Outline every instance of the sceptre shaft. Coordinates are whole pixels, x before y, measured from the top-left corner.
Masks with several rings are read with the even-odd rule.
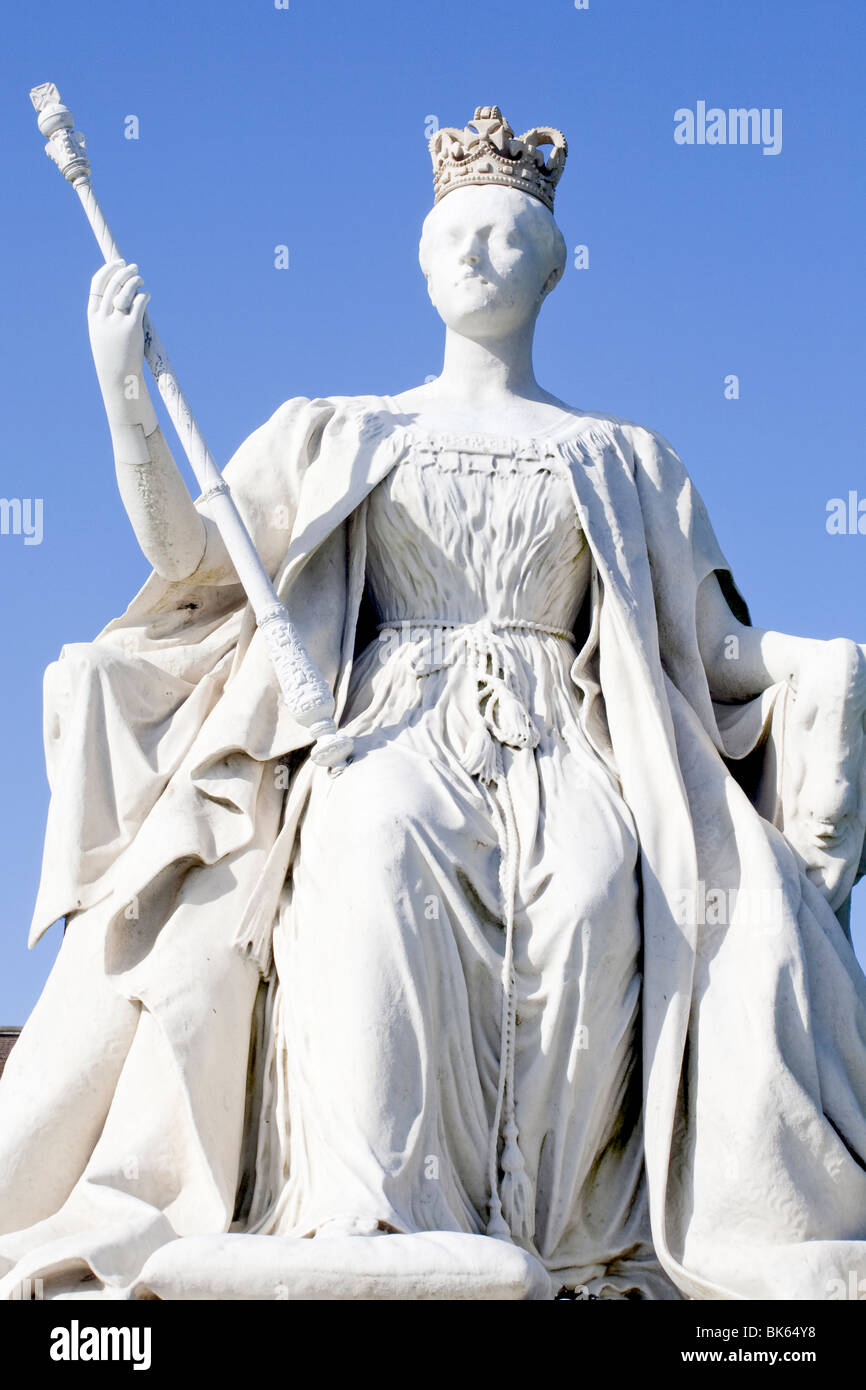
[[[310,755],[315,762],[338,774],[352,753],[352,739],[338,732],[334,721],[335,707],[332,691],[308,655],[272,583],[215,460],[211,454],[149,316],[143,318],[144,352],[157,386],[201,490],[200,502],[205,502],[252,607],[277,676],[282,694],[293,717],[310,733],[314,741]],[[53,82],[32,89],[29,96],[38,114],[38,127],[47,140],[46,152],[78,194],[105,261],[122,259],[94,191],[84,135],[74,129],[74,120]]]

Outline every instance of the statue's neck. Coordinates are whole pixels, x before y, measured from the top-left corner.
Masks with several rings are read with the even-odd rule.
[[[437,393],[456,401],[470,403],[477,406],[494,403],[511,397],[539,400],[547,397],[536,381],[532,360],[533,333],[531,329],[524,328],[502,339],[478,341],[466,337],[449,328],[446,335],[443,369],[437,383]]]

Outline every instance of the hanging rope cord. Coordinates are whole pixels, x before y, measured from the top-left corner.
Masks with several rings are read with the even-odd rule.
[[[502,987],[499,1068],[496,1101],[488,1154],[489,1212],[487,1235],[528,1243],[534,1232],[534,1206],[532,1188],[519,1142],[515,1092],[515,1040],[517,995],[514,941],[520,846],[515,809],[502,754],[503,745],[519,748],[535,748],[540,736],[529,711],[530,692],[525,670],[498,633],[510,630],[538,633],[573,642],[572,632],[526,619],[485,620],[466,624],[437,618],[411,618],[381,622],[377,630],[401,630],[411,636],[412,629],[443,629],[455,634],[449,651],[438,660],[416,659],[412,664],[419,678],[454,665],[462,656],[477,677],[477,707],[481,717],[480,726],[468,742],[463,766],[488,786],[498,826],[501,855],[499,880],[505,936],[501,977]]]

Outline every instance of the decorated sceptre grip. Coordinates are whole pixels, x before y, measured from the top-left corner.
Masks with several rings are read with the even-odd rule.
[[[352,740],[336,730],[333,693],[304,648],[260,558],[223,477],[208,448],[150,318],[145,313],[143,323],[145,356],[203,495],[200,499],[219,531],[253,609],[284,698],[292,715],[313,737],[312,760],[337,774],[352,754]],[[31,90],[30,97],[37,112],[40,132],[47,138],[46,152],[77,193],[106,262],[122,258],[93,190],[85,137],[74,129],[73,115],[62,103],[56,86],[49,82]]]

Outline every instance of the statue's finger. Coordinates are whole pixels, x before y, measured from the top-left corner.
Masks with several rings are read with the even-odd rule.
[[[112,274],[116,268],[116,264],[107,264],[92,278],[88,304],[88,314],[92,316],[99,313],[102,309],[106,287],[110,280]]]
[[[151,296],[148,292],[139,291],[136,295],[131,308],[130,313],[132,320],[140,323],[143,318],[146,306]]]
[[[128,264],[121,264],[111,277],[106,288],[113,288],[115,295],[120,287],[139,274],[139,267],[134,263]]]
[[[123,284],[114,297],[113,307],[117,312],[128,313],[137,294],[143,283],[141,276],[134,276]]]
[[[120,260],[107,262],[101,266],[92,277],[90,289],[92,295],[103,295],[106,286],[111,277],[124,263]]]
[[[105,318],[112,312],[114,299],[123,282],[121,278],[125,267],[119,269],[115,267],[102,287],[102,294],[96,310]]]
[[[138,266],[122,264],[119,268],[115,269],[104,287],[102,304],[99,311],[106,317],[113,311],[116,299],[125,283],[137,275]]]

